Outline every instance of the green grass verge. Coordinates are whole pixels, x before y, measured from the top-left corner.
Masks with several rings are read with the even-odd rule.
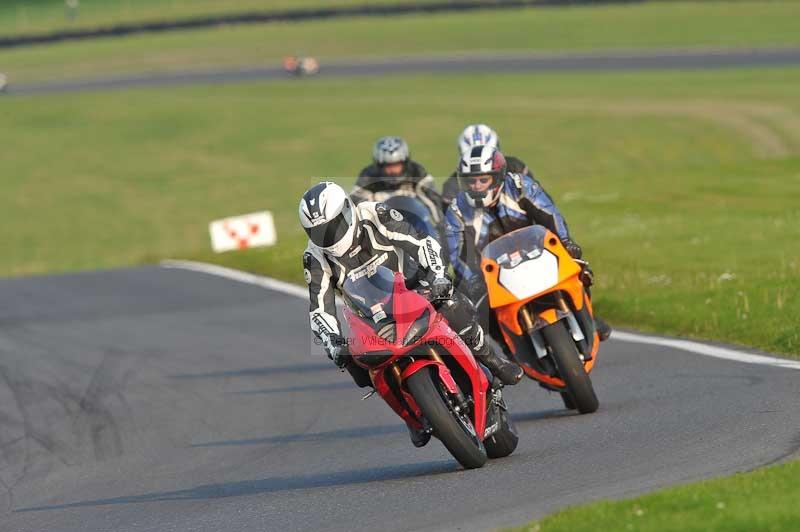
[[[4,150],[0,210],[4,215],[1,274],[14,275],[120,266],[179,257],[213,261],[301,282],[299,258],[306,241],[295,217],[298,197],[315,176],[353,176],[368,160],[371,143],[382,134],[406,135],[414,155],[437,175],[448,175],[455,161],[454,138],[466,122],[487,121],[500,131],[506,151],[528,160],[566,215],[575,238],[583,244],[599,278],[595,297],[600,311],[615,324],[668,333],[738,342],[782,353],[800,353],[798,280],[800,275],[800,95],[800,69],[763,69],[693,73],[658,73],[432,77],[341,80],[307,79],[276,83],[0,99],[0,143]],[[275,212],[280,242],[272,249],[222,255],[210,254],[206,224],[213,218],[267,208]]]
[[[427,16],[409,16],[385,18],[359,18],[291,24],[244,26],[68,43],[0,51],[0,70],[6,71],[13,83],[67,77],[94,77],[133,72],[146,72],[260,64],[278,65],[282,56],[298,53],[316,55],[324,60],[346,56],[389,56],[457,52],[588,50],[601,48],[800,45],[796,22],[800,17],[800,2],[667,2],[646,4],[521,9]]]
[[[8,0],[0,4],[0,35],[10,35],[96,27],[156,20],[169,20],[254,11],[260,12],[319,7],[334,7],[370,4],[385,4],[402,3],[404,0],[227,0],[223,2],[216,0],[80,0],[78,11],[67,10],[64,0]],[[410,4],[425,4],[435,0],[406,0]]]
[[[672,530],[687,532],[733,532],[746,531],[779,532],[795,530],[800,522],[800,508],[796,503],[800,494],[797,480],[800,473],[800,462],[793,462],[719,480],[707,481],[661,491],[654,494],[618,502],[602,502],[571,508],[514,530],[518,532],[556,532],[633,531],[642,532]]]

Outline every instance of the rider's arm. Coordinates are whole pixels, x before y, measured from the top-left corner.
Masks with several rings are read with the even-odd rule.
[[[309,291],[310,306],[309,311],[310,324],[312,331],[323,343],[327,352],[331,353],[335,339],[341,337],[341,328],[336,314],[335,297],[335,285],[330,267],[320,254],[314,253],[307,249],[303,256],[304,275]]]
[[[372,222],[381,234],[392,241],[395,245],[416,259],[420,266],[433,273],[435,277],[445,277],[445,266],[441,254],[441,247],[438,241],[432,237],[419,235],[416,229],[406,221],[403,215],[398,211],[389,207],[382,203],[375,203],[368,206],[364,204],[363,217]]]
[[[525,211],[531,223],[544,226],[558,235],[561,240],[565,241],[570,239],[569,230],[565,220],[555,205],[552,199],[538,182],[529,176],[525,175],[517,175],[521,180],[521,193],[518,203]]]
[[[468,243],[465,237],[464,223],[457,211],[457,207],[454,199],[450,206],[445,214],[445,235],[447,239],[447,246],[450,262],[453,266],[457,279],[468,281],[476,275],[465,260],[466,255],[465,251],[465,247]]]

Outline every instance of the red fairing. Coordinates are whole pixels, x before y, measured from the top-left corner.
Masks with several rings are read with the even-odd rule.
[[[412,395],[408,391],[405,384],[406,379],[423,368],[435,366],[440,380],[450,393],[458,393],[458,385],[449,368],[426,355],[425,350],[413,353],[413,361],[404,368],[400,377],[400,397],[394,392],[389,380],[397,378],[388,367],[424,344],[433,346],[442,358],[452,356],[471,381],[471,390],[461,390],[464,394],[472,397],[474,404],[473,426],[478,434],[484,434],[486,423],[486,392],[489,387],[489,381],[469,349],[441,316],[423,296],[406,288],[402,275],[396,272],[393,289],[393,311],[396,327],[395,342],[390,342],[379,337],[369,323],[348,308],[344,308],[344,315],[350,329],[349,347],[356,363],[369,370],[376,391],[401,418],[414,428],[422,428],[422,414]],[[428,331],[411,345],[403,346],[403,341],[414,323],[427,309],[430,316]],[[360,358],[364,355],[368,356],[381,352],[387,356],[385,360],[371,366]]]

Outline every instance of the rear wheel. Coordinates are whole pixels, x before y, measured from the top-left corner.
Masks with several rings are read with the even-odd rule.
[[[572,410],[576,409],[576,406],[569,393],[567,392],[560,392],[560,395],[564,404],[565,408]]]
[[[541,329],[545,339],[552,351],[552,356],[560,376],[565,382],[567,389],[562,395],[566,393],[571,402],[564,399],[565,407],[570,408],[569,403],[582,414],[595,412],[599,406],[599,402],[594,391],[589,375],[585,371],[574,342],[569,332],[563,322],[559,321]]]
[[[409,377],[407,381],[408,388],[421,410],[433,429],[435,436],[439,439],[462,466],[469,469],[482,467],[487,460],[487,454],[482,442],[476,433],[467,412],[456,412],[454,406],[447,396],[431,368],[424,368]]]

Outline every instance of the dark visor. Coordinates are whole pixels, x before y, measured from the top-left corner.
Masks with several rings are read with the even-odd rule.
[[[325,248],[332,246],[341,240],[347,232],[350,226],[351,218],[351,210],[348,202],[347,206],[332,220],[326,223],[310,228],[306,228],[306,232],[313,243],[320,247]]]

